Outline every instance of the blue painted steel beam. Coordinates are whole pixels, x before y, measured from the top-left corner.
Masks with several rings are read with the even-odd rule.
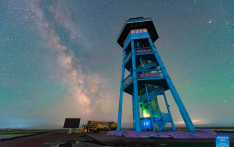
[[[171,113],[167,100],[164,90],[163,86],[162,88],[164,97],[167,108],[169,115],[171,119],[171,123],[174,133],[176,131],[175,127]]]
[[[141,68],[144,69],[142,65],[143,65],[141,57],[140,56]],[[141,72],[144,74],[144,71]]]
[[[133,119],[133,129],[135,130],[136,129],[135,126],[135,117],[134,112],[135,112],[134,99],[134,94],[132,90],[132,105]]]
[[[134,105],[135,107],[134,112],[136,132],[141,132],[140,116],[139,110],[138,95],[137,77],[136,68],[135,53],[134,45],[134,41],[132,40],[131,41],[132,58],[132,67],[133,83],[133,91],[134,89],[133,93],[134,97],[133,96],[134,101]]]
[[[123,55],[122,66],[122,72],[121,79],[120,90],[119,105],[118,116],[117,127],[117,131],[121,131],[121,123],[122,111],[123,97],[123,84],[124,80],[125,68],[125,64],[124,60],[126,55],[126,51],[123,51]]]
[[[147,99],[150,113],[151,123],[154,133],[155,131],[155,130],[153,118],[151,107],[149,99],[148,91],[147,86],[145,83],[145,87]]]
[[[195,132],[195,128],[185,108],[173,84],[171,79],[170,78],[168,73],[163,64],[163,62],[162,62],[160,57],[156,50],[156,49],[151,39],[149,37],[148,39],[149,43],[152,48],[157,61],[160,67],[161,68],[164,75],[167,83],[170,89],[176,103],[178,107],[184,121],[187,127],[188,131],[193,132]]]

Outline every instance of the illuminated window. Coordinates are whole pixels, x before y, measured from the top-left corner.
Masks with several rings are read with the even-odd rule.
[[[146,77],[149,77],[149,74],[146,74]]]
[[[142,77],[144,77],[144,74],[139,75]]]
[[[148,52],[151,52],[151,49],[148,49]]]
[[[144,50],[141,50],[141,52],[144,52]]]
[[[151,76],[155,76],[156,75],[152,73]]]
[[[137,50],[137,54],[138,53],[141,51]]]
[[[160,76],[159,72],[158,74],[157,72],[157,76]]]
[[[147,52],[147,48],[146,50],[143,51],[146,52]]]

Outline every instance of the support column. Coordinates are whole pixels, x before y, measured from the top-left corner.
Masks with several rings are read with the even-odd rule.
[[[135,112],[134,99],[134,95],[132,91],[132,105],[133,119],[133,130],[137,129],[135,127],[135,117],[134,112]]]
[[[154,124],[152,112],[150,103],[149,98],[147,87],[146,83],[145,86],[145,87],[147,99],[150,113],[151,120],[151,124],[154,132],[155,132]]]
[[[125,68],[125,61],[126,51],[124,51],[123,54],[122,69],[121,81],[120,88],[120,92],[119,105],[118,116],[117,127],[117,131],[121,131],[121,124],[122,110],[123,96],[123,84],[124,80]]]
[[[164,66],[158,53],[157,52],[155,47],[151,39],[152,38],[148,38],[148,40],[153,51],[157,61],[163,73],[165,78],[166,78],[166,81],[170,89],[176,103],[178,107],[184,121],[186,125],[189,132],[195,132],[195,128],[185,108],[172,82],[167,71]]]
[[[169,106],[167,100],[164,90],[163,86],[162,88],[164,97],[167,108],[169,115],[171,119],[171,123],[174,133],[176,131],[173,120]]]
[[[139,109],[138,96],[138,92],[137,79],[136,66],[135,55],[134,42],[135,41],[131,40],[131,44],[132,60],[132,67],[133,83],[133,89],[134,91],[133,90],[134,97],[133,95],[135,110],[134,109],[135,122],[136,132],[141,132],[140,117]]]

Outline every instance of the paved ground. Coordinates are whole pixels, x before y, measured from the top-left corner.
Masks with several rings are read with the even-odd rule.
[[[66,134],[60,133],[60,132],[64,130],[58,130],[58,131],[46,133],[45,134],[41,134],[32,136],[28,136],[20,138],[13,139],[2,141],[0,141],[0,147],[25,147],[40,146],[40,144],[41,144],[47,140],[52,138],[56,138],[64,135]]]
[[[38,135],[22,137],[23,138],[9,139],[11,140],[0,141],[0,147],[70,147],[86,147],[103,146],[101,145],[92,145],[97,142],[94,141],[93,143],[92,139],[85,137],[78,137],[81,136],[85,135],[83,134],[69,134],[61,133],[61,131],[54,131],[56,132],[52,132]],[[72,141],[72,140],[76,142],[71,144],[64,144],[68,141]],[[80,142],[82,141],[87,141],[85,142]]]
[[[140,147],[144,146],[147,147],[151,146],[158,147],[209,147],[214,147],[215,145],[215,139],[186,139],[164,138],[127,138],[123,137],[111,136],[99,133],[77,134],[65,134],[60,132],[62,131],[55,131],[57,132],[53,132],[32,136],[31,136],[15,139],[4,141],[0,141],[0,147],[56,147],[70,147],[84,147],[105,146],[105,144],[109,146],[132,147]],[[231,147],[233,146],[234,147],[234,133],[229,133],[231,138]]]
[[[88,134],[67,134],[66,136],[62,136],[57,138],[55,138],[48,140],[42,144],[41,143],[41,147],[64,147],[62,146],[67,147],[93,147],[97,146],[101,147],[104,146],[100,144],[95,141],[87,136],[86,135]],[[73,142],[72,144],[68,142]]]

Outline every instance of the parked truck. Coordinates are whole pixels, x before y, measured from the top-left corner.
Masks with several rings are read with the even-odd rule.
[[[103,121],[88,121],[87,124],[82,125],[82,128],[80,130],[84,132],[98,132],[103,131],[116,130],[117,128],[117,123],[116,123],[113,121],[109,122]]]

